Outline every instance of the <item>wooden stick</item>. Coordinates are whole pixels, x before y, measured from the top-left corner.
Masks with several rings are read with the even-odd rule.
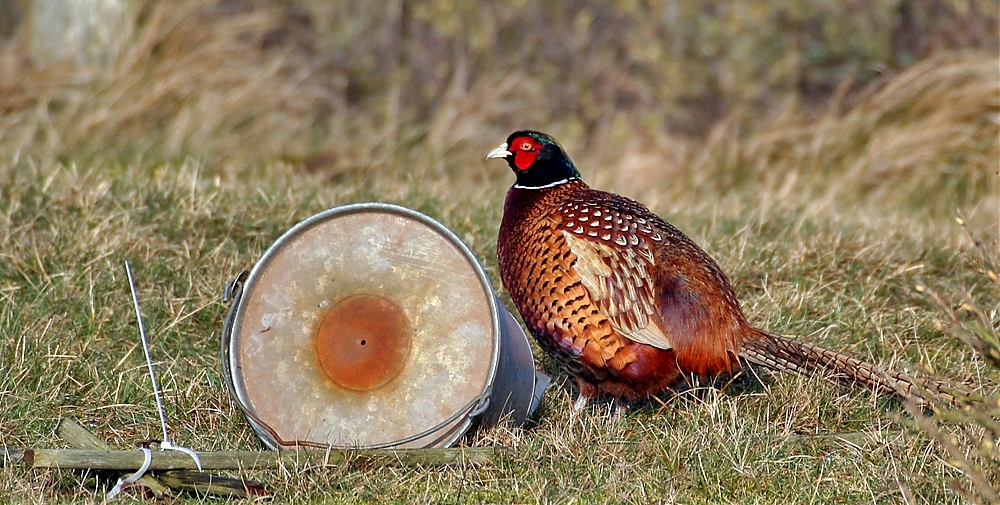
[[[21,463],[23,459],[24,450],[12,449],[5,447],[0,447],[0,466],[5,466],[12,464]]]
[[[253,496],[266,496],[270,494],[263,484],[255,481],[223,477],[202,472],[183,470],[161,472],[155,477],[161,483],[173,489],[233,498],[243,498]]]
[[[260,496],[268,494],[263,485],[257,482],[218,476],[196,471],[178,470],[162,473],[154,477],[148,474],[141,477],[136,484],[148,487],[156,497],[171,496],[170,489],[237,498],[243,498],[251,495]],[[76,449],[112,450],[109,444],[92,433],[72,418],[60,418],[55,433]]]
[[[218,451],[197,453],[204,469],[225,470],[263,469],[337,466],[356,459],[373,460],[386,464],[439,466],[465,462],[482,463],[492,461],[497,449],[490,447],[477,448],[437,448],[421,449],[325,450],[309,449],[287,450],[278,452],[260,451]],[[26,449],[20,455],[20,462],[34,468],[89,469],[104,470],[137,470],[143,464],[144,456],[140,451],[111,451],[82,449]],[[150,470],[189,470],[197,468],[192,458],[185,454],[172,451],[153,451]],[[18,455],[15,450],[6,459],[11,462],[18,462]]]
[[[59,419],[55,432],[58,436],[75,448],[80,449],[108,450],[112,450],[111,446],[88,430],[74,419],[65,417]]]
[[[77,449],[112,450],[110,445],[87,429],[74,419],[65,417],[59,419],[55,432],[58,436]],[[137,480],[135,484],[146,487],[158,498],[165,496],[172,496],[171,490],[149,475],[144,475]]]
[[[104,441],[85,428],[75,420],[71,418],[64,417],[59,420],[56,429],[56,434],[76,449],[112,450],[112,447]],[[172,494],[169,488],[165,486],[149,475],[144,475],[137,480],[136,484],[149,488],[157,498],[165,496],[171,496]]]

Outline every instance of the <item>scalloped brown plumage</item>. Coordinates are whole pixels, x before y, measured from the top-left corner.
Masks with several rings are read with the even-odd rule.
[[[505,158],[518,179],[507,193],[497,249],[502,281],[528,328],[541,347],[566,367],[579,387],[582,401],[603,396],[633,401],[669,392],[683,385],[691,376],[710,377],[735,373],[741,366],[739,358],[774,369],[790,371],[828,370],[849,380],[904,397],[931,394],[954,402],[946,387],[933,381],[919,381],[843,355],[752,327],[747,321],[726,276],[715,261],[683,233],[632,199],[589,188],[558,143],[545,133],[519,130],[508,137],[507,142],[490,153],[488,158]]]

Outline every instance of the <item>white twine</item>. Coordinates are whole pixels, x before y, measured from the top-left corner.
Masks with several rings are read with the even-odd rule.
[[[138,450],[142,451],[144,455],[144,462],[136,472],[127,477],[118,479],[116,484],[111,490],[106,493],[105,498],[108,502],[113,499],[122,491],[125,483],[130,484],[134,483],[145,474],[151,465],[152,457],[152,451],[147,448],[139,448]]]

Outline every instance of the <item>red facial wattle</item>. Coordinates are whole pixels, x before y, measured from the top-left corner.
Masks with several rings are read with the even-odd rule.
[[[537,157],[537,151],[525,151],[519,150],[514,152],[514,163],[517,168],[522,171],[527,170],[535,161]]]
[[[529,137],[522,137],[513,141],[509,148],[513,152],[514,158],[514,163],[517,168],[522,171],[528,170],[535,162],[537,158],[539,150],[545,147],[535,140]]]

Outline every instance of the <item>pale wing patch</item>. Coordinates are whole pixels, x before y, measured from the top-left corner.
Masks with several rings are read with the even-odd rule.
[[[645,245],[638,247],[615,247],[596,241],[576,236],[572,232],[562,231],[568,247],[576,257],[573,267],[591,298],[607,315],[616,331],[630,340],[663,349],[671,349],[672,345],[668,338],[656,324],[650,324],[650,317],[655,311],[655,296],[653,290],[653,280],[650,274],[653,264],[653,256]]]

